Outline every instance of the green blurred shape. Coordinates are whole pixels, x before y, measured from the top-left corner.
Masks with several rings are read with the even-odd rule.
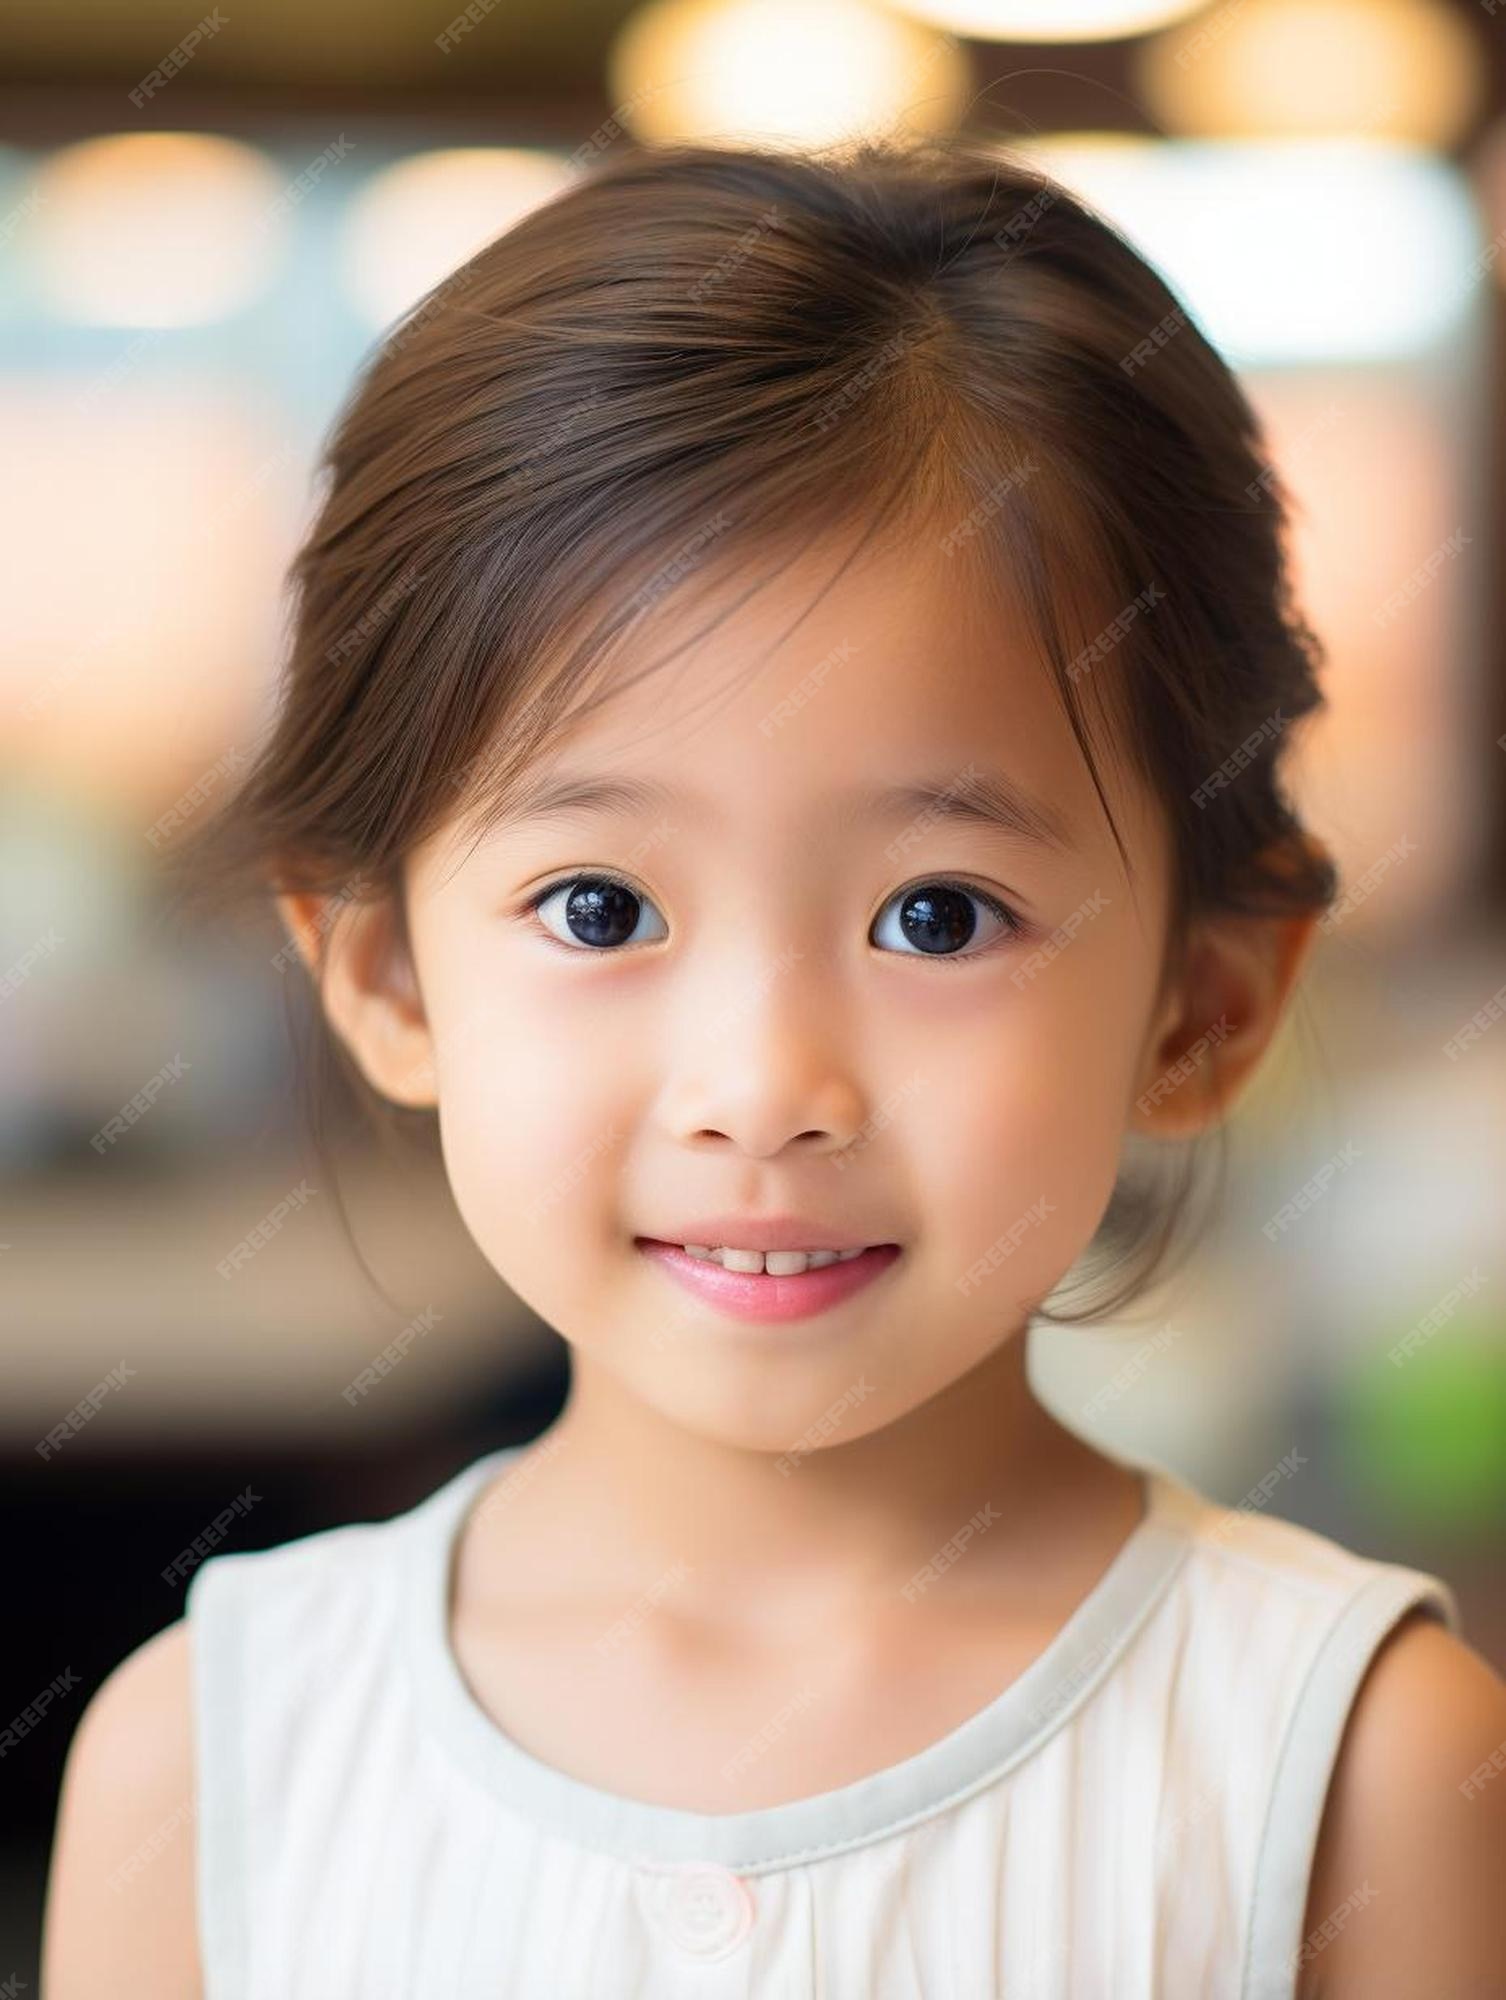
[[[1506,1341],[1499,1315],[1462,1310],[1423,1337],[1398,1363],[1388,1353],[1415,1322],[1397,1329],[1375,1358],[1354,1374],[1335,1407],[1334,1448],[1351,1485],[1363,1491],[1376,1511],[1403,1523],[1455,1532],[1501,1532],[1506,1525]]]

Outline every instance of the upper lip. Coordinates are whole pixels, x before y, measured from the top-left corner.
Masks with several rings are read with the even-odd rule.
[[[718,1216],[696,1220],[674,1230],[654,1232],[652,1239],[672,1244],[768,1251],[787,1250],[838,1250],[873,1247],[890,1239],[863,1235],[846,1228],[828,1226],[809,1219],[784,1214],[761,1217]]]

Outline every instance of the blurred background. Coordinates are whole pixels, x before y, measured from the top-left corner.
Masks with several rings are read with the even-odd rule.
[[[958,130],[1029,149],[1127,231],[1242,375],[1297,500],[1297,587],[1327,648],[1329,709],[1298,767],[1299,804],[1338,857],[1346,884],[1281,1047],[1232,1128],[1227,1208],[1189,1265],[1130,1325],[1031,1336],[1040,1392],[1085,1435],[1164,1463],[1225,1503],[1257,1505],[1452,1583],[1473,1645],[1506,1667],[1506,1268],[1506,689],[1501,618],[1506,246],[1506,7],[1466,0],[1019,0],[576,0],[387,0],[198,11],[178,0],[11,0],[0,19],[0,1005],[0,1468],[6,1483],[9,1638],[0,1663],[0,1729],[61,1677],[63,1690],[0,1759],[0,1975],[36,1985],[40,1903],[62,1762],[77,1714],[107,1671],[182,1609],[161,1568],[248,1485],[258,1495],[219,1546],[245,1549],[408,1506],[481,1450],[537,1434],[564,1396],[565,1350],[485,1265],[457,1218],[433,1147],[390,1148],[336,1118],[337,1188],[309,1143],[296,1054],[311,1025],[308,989],[270,921],[184,927],[164,892],[162,860],[241,770],[271,707],[284,632],[283,572],[311,512],[318,442],[372,341],[437,278],[624,138],[825,141],[868,128]],[[300,1185],[312,1188],[243,1268],[218,1265]],[[341,1392],[400,1335],[402,1361],[355,1398]],[[400,1310],[378,1298],[338,1226],[337,1192],[368,1263]]]

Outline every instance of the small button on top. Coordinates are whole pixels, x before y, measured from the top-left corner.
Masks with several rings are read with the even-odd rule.
[[[700,1957],[713,1958],[731,1951],[749,1935],[754,1919],[754,1901],[748,1885],[735,1873],[714,1864],[687,1864],[672,1874],[661,1909],[667,1932],[682,1949]]]

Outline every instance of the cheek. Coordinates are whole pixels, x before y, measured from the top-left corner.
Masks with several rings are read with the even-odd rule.
[[[561,1032],[559,1022],[537,1018],[504,999],[478,1007],[472,973],[453,982],[468,997],[453,1015],[431,999],[441,1145],[448,1178],[462,1217],[484,1255],[531,1303],[541,1270],[565,1271],[570,1238],[621,1226],[619,1183],[628,1132],[621,1110],[620,1066],[607,1036]]]
[[[600,1309],[601,1258],[581,1253],[586,1245],[606,1246],[613,1230],[623,1230],[620,1167],[625,1129],[591,1114],[589,1101],[558,1095],[551,1080],[526,1067],[498,1064],[441,1087],[440,1136],[447,1177],[460,1215],[479,1250],[506,1285],[547,1323],[562,1329],[587,1324]]]
[[[1122,1148],[1133,1051],[1124,1018],[1108,1018],[1094,979],[1061,977],[1009,992],[991,1023],[946,1037],[943,1057],[929,1065],[929,1092],[916,1100],[922,1114],[909,1120],[920,1202],[965,1297],[980,1295],[965,1279],[982,1259],[989,1265],[985,1291],[1024,1300],[1048,1291],[1092,1239],[1112,1195]]]

